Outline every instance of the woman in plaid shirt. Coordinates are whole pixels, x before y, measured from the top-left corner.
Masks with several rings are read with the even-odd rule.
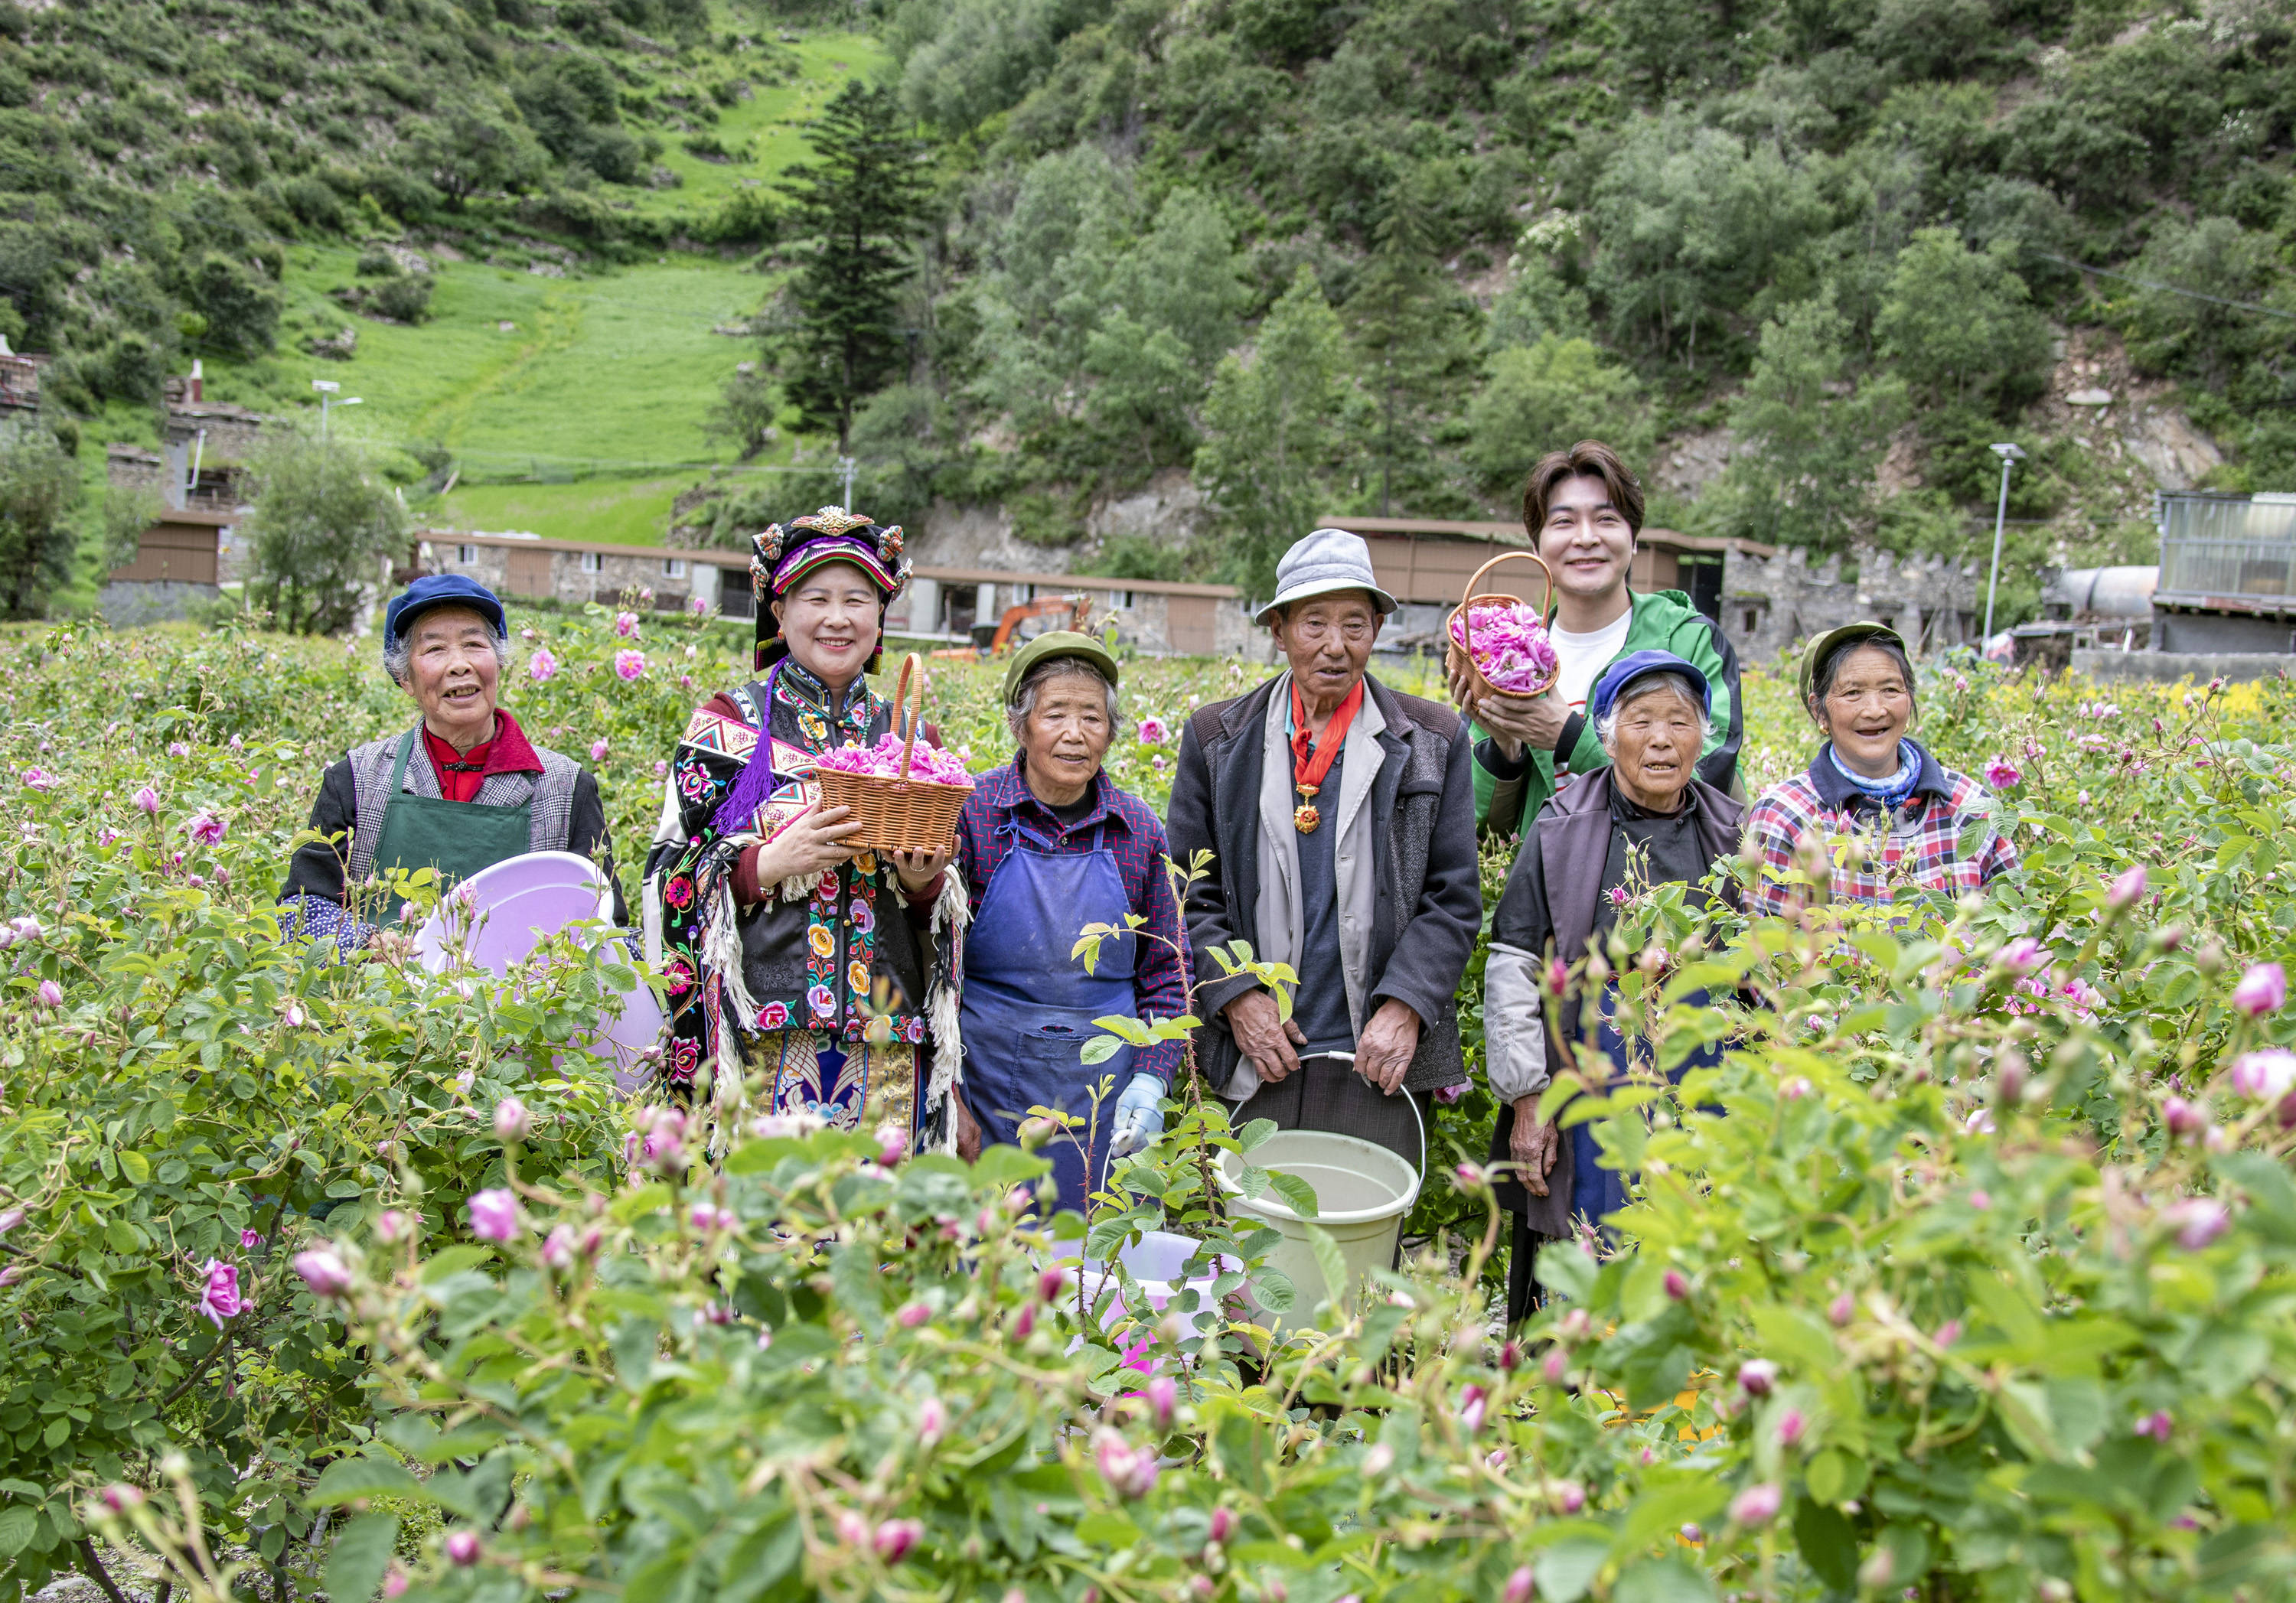
[[[1826,738],[1807,771],[1765,791],[1747,814],[1747,838],[1761,855],[1760,873],[1747,893],[1747,911],[1753,916],[1787,914],[1817,901],[1888,905],[1901,887],[1915,886],[1954,895],[1980,887],[2018,866],[2014,846],[1990,822],[1992,798],[1978,781],[1945,767],[1906,733],[1916,714],[1912,670],[1902,637],[1881,623],[1859,621],[1820,635],[1805,651],[1799,680],[1803,703]],[[1819,874],[1827,879],[1822,894],[1811,880]],[[1833,844],[1841,837],[1855,838],[1844,849]]]

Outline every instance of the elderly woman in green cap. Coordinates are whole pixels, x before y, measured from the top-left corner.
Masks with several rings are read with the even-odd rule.
[[[1808,644],[1800,665],[1799,687],[1805,708],[1824,739],[1807,772],[1774,785],[1756,801],[1746,819],[1746,844],[1761,857],[1759,877],[1748,889],[1748,912],[1759,915],[1792,913],[1815,898],[1796,873],[1808,874],[1813,862],[1827,865],[1827,899],[1838,904],[1888,905],[1899,887],[1912,886],[1954,895],[1980,888],[2018,867],[2014,845],[1991,822],[1992,797],[1977,780],[1946,767],[1910,736],[1918,721],[1915,676],[1902,636],[1881,623],[1863,620],[1825,632]],[[1862,849],[1849,854],[1808,855],[1806,846],[1846,836],[1860,841]]]
[[[1098,1065],[1081,1061],[1083,1045],[1103,1033],[1092,1020],[1113,1014],[1153,1020],[1186,1014],[1191,980],[1176,899],[1164,870],[1167,835],[1153,811],[1109,780],[1102,764],[1119,729],[1117,660],[1101,642],[1078,633],[1039,634],[1013,655],[1003,695],[1017,751],[1011,762],[979,778],[959,822],[956,863],[972,895],[972,920],[963,954],[963,1096],[985,1144],[1011,1143],[1030,1108],[1040,1105],[1078,1116],[1074,1139],[1050,1147],[1061,1205],[1078,1207],[1103,1182],[1108,1160],[1149,1145],[1162,1130],[1161,1101],[1182,1054],[1181,1042],[1125,1048]],[[1132,916],[1143,920],[1134,932],[1103,943],[1090,973],[1073,952],[1079,931],[1091,923],[1125,928]]]

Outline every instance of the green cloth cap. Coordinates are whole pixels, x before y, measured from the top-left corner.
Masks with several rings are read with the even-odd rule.
[[[1030,669],[1049,659],[1066,657],[1083,660],[1112,686],[1119,683],[1120,670],[1114,656],[1102,642],[1086,634],[1070,631],[1050,631],[1032,638],[1013,652],[1004,683],[1004,702],[1009,708]]]
[[[1840,626],[1816,637],[1808,644],[1801,658],[1798,683],[1801,700],[1806,708],[1814,692],[1814,684],[1818,667],[1833,651],[1844,646],[1870,640],[1879,640],[1896,646],[1901,652],[1908,651],[1903,638],[1892,627],[1876,621],[1864,620]]]

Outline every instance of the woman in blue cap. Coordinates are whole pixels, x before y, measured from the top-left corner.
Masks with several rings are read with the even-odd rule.
[[[1516,1219],[1509,1292],[1509,1323],[1525,1317],[1534,1303],[1533,1260],[1539,1239],[1565,1238],[1581,1222],[1597,1222],[1624,1206],[1630,1177],[1601,1165],[1590,1125],[1563,1132],[1537,1118],[1537,1103],[1555,1075],[1578,1069],[1577,1054],[1546,1028],[1545,974],[1552,960],[1569,965],[1601,947],[1617,921],[1618,905],[1635,887],[1702,881],[1715,863],[1736,855],[1740,836],[1741,806],[1694,775],[1710,722],[1710,683],[1698,667],[1670,652],[1645,650],[1620,659],[1604,671],[1587,707],[1609,765],[1577,776],[1540,811],[1515,861],[1495,915],[1485,985],[1486,1065],[1500,1108],[1490,1157],[1515,1166],[1498,1196]],[[1598,1044],[1617,1076],[1628,1072],[1636,1055],[1612,1025],[1606,994]],[[1558,1016],[1574,1026],[1582,1011],[1575,997],[1564,997]],[[1671,1072],[1717,1061],[1719,1049],[1710,1047]]]
[[[463,879],[507,858],[531,852],[571,851],[600,863],[612,885],[615,917],[625,918],[596,780],[574,759],[532,743],[497,697],[509,649],[504,609],[493,593],[466,577],[447,575],[420,577],[387,606],[381,640],[384,668],[420,709],[420,722],[409,731],[357,747],[324,772],[308,826],[323,838],[297,850],[280,898],[293,906],[293,932],[332,938],[345,953],[372,944],[397,908],[361,903],[357,888],[393,871],[433,868],[450,879]]]

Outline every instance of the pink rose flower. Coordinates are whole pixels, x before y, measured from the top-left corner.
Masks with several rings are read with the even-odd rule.
[[[1094,1433],[1093,1444],[1097,1467],[1109,1489],[1119,1498],[1129,1501],[1144,1496],[1153,1487],[1160,1472],[1154,1452],[1134,1448],[1114,1431],[1104,1427]]]
[[[643,676],[647,667],[647,658],[642,650],[626,650],[618,652],[614,659],[614,671],[619,678],[626,682],[634,682]]]
[[[133,799],[135,806],[148,815],[156,816],[160,806],[160,799],[155,790],[147,784],[135,793]]]
[[[64,996],[60,986],[53,979],[43,979],[35,994],[39,1004],[49,1010],[60,1008],[63,1003]]]
[[[537,649],[529,659],[529,671],[531,679],[537,683],[545,683],[558,674],[559,662],[546,648]]]
[[[2162,1217],[2176,1231],[2179,1245],[2188,1250],[2200,1250],[2210,1245],[2230,1226],[2230,1213],[2223,1202],[2212,1197],[2186,1198],[2169,1206]]]
[[[1152,716],[1141,718],[1138,727],[1138,736],[1143,742],[1152,745],[1162,745],[1168,738],[1168,730],[1161,719]]]
[[[235,1265],[210,1259],[203,1271],[206,1279],[199,1303],[199,1310],[220,1328],[244,1307],[238,1283],[239,1272]]]
[[[2296,1087],[2296,1053],[2282,1048],[2265,1048],[2245,1053],[2233,1062],[2231,1075],[2234,1089],[2252,1100],[2275,1101]]]
[[[1741,1492],[1732,1501],[1729,1508],[1729,1517],[1733,1524],[1748,1527],[1758,1527],[1767,1524],[1776,1517],[1782,1506],[1783,1495],[1780,1486],[1770,1484],[1758,1484]]]
[[[315,1295],[323,1298],[332,1299],[342,1296],[351,1286],[352,1278],[348,1267],[339,1255],[328,1248],[315,1248],[298,1254],[291,1262],[292,1268]]]
[[[21,774],[21,781],[26,788],[43,792],[49,790],[59,781],[56,775],[37,766],[25,768]]]
[[[594,740],[590,748],[590,755],[593,762],[603,762],[607,757],[610,749],[609,743],[604,738]]]
[[[2280,1010],[2286,1003],[2288,990],[2284,966],[2276,961],[2254,964],[2247,969],[2233,994],[2233,1006],[2251,1018],[2257,1018]]]
[[[511,1242],[518,1233],[519,1210],[515,1196],[507,1190],[491,1189],[480,1191],[469,1198],[468,1208],[472,1233],[482,1239],[500,1244]]]
[[[2021,773],[2004,758],[1997,756],[1985,765],[1982,775],[1988,786],[1997,790],[2005,790],[2018,785],[2021,779]]]
[[[889,732],[873,746],[840,747],[816,757],[816,767],[835,772],[882,778],[900,779],[902,771],[903,740]],[[973,782],[962,760],[953,753],[919,740],[911,749],[908,779],[970,789]]]
[[[625,610],[617,614],[612,626],[614,634],[620,638],[634,639],[638,636],[640,630],[640,618],[636,613]]]

